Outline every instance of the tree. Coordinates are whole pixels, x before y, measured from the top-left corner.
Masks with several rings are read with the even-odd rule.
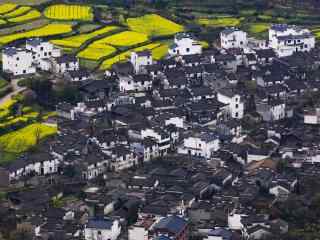
[[[41,139],[41,135],[42,131],[38,126],[35,130],[34,134],[36,141],[36,145],[38,145]]]

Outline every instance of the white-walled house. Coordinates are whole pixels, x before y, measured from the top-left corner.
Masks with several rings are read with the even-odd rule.
[[[180,56],[197,54],[201,54],[202,52],[202,47],[200,43],[193,38],[190,34],[186,33],[179,33],[175,35],[174,43],[169,49],[169,55],[174,56],[180,55]]]
[[[142,72],[143,68],[144,67],[153,64],[152,55],[151,51],[147,50],[143,50],[145,51],[136,52],[132,52],[131,55],[130,61],[134,67],[135,73],[139,73]]]
[[[217,98],[218,101],[224,104],[228,105],[228,110],[231,117],[237,119],[242,119],[244,115],[244,103],[241,99],[241,96],[235,92],[231,89],[225,88],[227,89],[222,89],[218,91]]]
[[[129,76],[120,76],[119,79],[119,86],[120,92],[141,91],[151,90],[153,81],[151,77],[149,75],[145,74],[137,74],[139,75]]]
[[[118,220],[104,219],[89,219],[84,229],[84,234],[85,240],[116,240],[119,236],[121,232],[121,226]]]
[[[247,47],[248,42],[247,37],[247,33],[238,29],[234,27],[230,27],[232,28],[227,28],[220,33],[220,35],[221,47],[225,49],[236,48],[243,48]]]
[[[267,103],[259,103],[256,105],[257,111],[262,117],[264,121],[269,121],[267,122],[273,121],[277,121],[285,118],[286,116],[286,106],[285,102],[278,100],[272,100],[274,101],[270,101]]]
[[[162,156],[166,155],[168,152],[171,146],[171,141],[170,134],[163,130],[159,128],[146,128],[141,130],[141,135],[142,139],[144,139],[150,137],[154,139],[158,143],[159,147],[159,155]]]
[[[44,152],[45,153],[39,153],[23,156],[22,156],[7,166],[6,169],[9,173],[9,177],[10,181],[17,180],[19,180],[21,177],[26,176],[33,173],[37,175],[46,175],[53,174],[58,172],[58,168],[60,164],[60,159],[57,158],[48,153]]]
[[[273,24],[269,30],[269,43],[271,48],[275,50],[276,54],[280,57],[284,57],[292,55],[295,52],[308,52],[315,47],[315,37],[310,30],[293,25],[281,24]]]
[[[52,44],[49,42],[41,40],[43,39],[37,38],[34,38],[26,40],[26,49],[32,52],[34,61],[38,62],[39,60],[52,57],[60,57],[61,55],[61,50],[58,48],[57,48]]]
[[[304,124],[306,124],[315,125],[320,124],[320,108],[318,107],[314,108],[316,109],[305,109],[303,113],[304,120]]]
[[[7,73],[13,74],[15,76],[26,74],[32,74],[36,72],[36,68],[34,64],[33,55],[31,51],[25,49],[12,47],[7,47],[9,48],[5,48],[2,52],[2,59],[3,71]]]
[[[202,133],[200,134],[194,134],[190,136],[185,138],[182,146],[178,147],[178,153],[185,154],[190,154],[188,155],[203,157],[208,159],[211,157],[212,153],[219,150],[220,146],[220,141],[218,137],[213,133]]]
[[[68,71],[74,71],[79,70],[79,60],[76,56],[72,55],[64,55],[53,59],[52,63],[53,67],[53,70],[55,73],[62,74],[66,73]]]

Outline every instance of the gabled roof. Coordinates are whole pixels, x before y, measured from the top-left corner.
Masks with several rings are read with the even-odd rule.
[[[74,55],[68,54],[70,55],[64,55],[56,58],[56,62],[59,64],[74,62],[77,62],[78,60],[76,56]]]
[[[86,228],[103,229],[111,229],[113,225],[113,221],[109,219],[104,219],[92,218],[94,219],[89,219],[87,225],[86,223]]]
[[[166,231],[168,232],[176,235],[183,231],[187,226],[187,221],[180,217],[176,216],[171,216],[167,217],[160,219],[160,221],[156,223],[153,227],[155,230],[159,230]]]

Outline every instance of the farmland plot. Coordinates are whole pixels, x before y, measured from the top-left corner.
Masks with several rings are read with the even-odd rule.
[[[61,20],[77,20],[90,21],[93,19],[93,15],[92,8],[88,6],[75,5],[71,5],[60,4],[56,5],[52,5],[45,9],[44,14],[47,18]]]

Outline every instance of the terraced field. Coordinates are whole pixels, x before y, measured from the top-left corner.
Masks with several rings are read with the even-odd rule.
[[[36,123],[27,126],[19,130],[11,132],[7,134],[0,136],[0,144],[5,147],[5,151],[9,152],[20,153],[27,150],[31,147],[35,145],[38,137],[41,139],[43,139],[52,135],[56,134],[57,130],[57,128],[38,123]]]
[[[13,18],[9,18],[8,21],[11,22],[15,22],[15,23],[19,22],[23,22],[39,18],[40,16],[41,18],[41,13],[37,10],[32,10],[28,12],[27,13],[20,16],[15,17]]]
[[[68,38],[52,40],[51,42],[54,44],[65,47],[78,48],[87,41],[93,38],[106,33],[119,29],[120,28],[116,26],[107,26],[95,31],[94,31],[90,33],[77,35],[77,36],[68,37]]]
[[[16,9],[10,12],[3,15],[6,18],[13,18],[24,14],[31,10],[32,8],[28,6],[22,6],[20,7],[19,7]]]
[[[57,35],[70,32],[72,31],[72,25],[70,24],[62,24],[52,23],[40,28],[29,31],[14,34],[3,36],[0,37],[0,44],[4,45],[16,40],[27,38],[37,37],[41,37]]]
[[[128,18],[127,20],[127,24],[132,31],[134,31],[146,34],[149,36],[155,36],[172,35],[178,32],[182,32],[184,29],[184,27],[174,22],[155,14],[149,14],[141,17],[135,18]]]
[[[17,5],[12,3],[8,3],[4,4],[1,4],[0,7],[0,14],[4,14],[9,12],[13,10],[17,7]]]
[[[93,15],[92,8],[88,6],[74,5],[56,4],[58,5],[52,5],[45,9],[44,14],[47,18],[61,20],[75,20],[90,21],[93,19]]]
[[[227,27],[238,26],[241,22],[242,19],[241,18],[229,17],[221,17],[217,18],[199,18],[197,21],[197,23],[204,26],[217,27]]]
[[[128,47],[141,43],[148,41],[148,37],[146,34],[130,31],[123,31],[125,32],[118,33],[108,37],[104,38],[101,39],[93,43],[96,44],[107,44],[119,47]]]
[[[90,44],[85,50],[81,51],[78,55],[78,57],[91,60],[98,60],[102,58],[110,55],[116,52],[117,49],[109,45],[105,44]]]

